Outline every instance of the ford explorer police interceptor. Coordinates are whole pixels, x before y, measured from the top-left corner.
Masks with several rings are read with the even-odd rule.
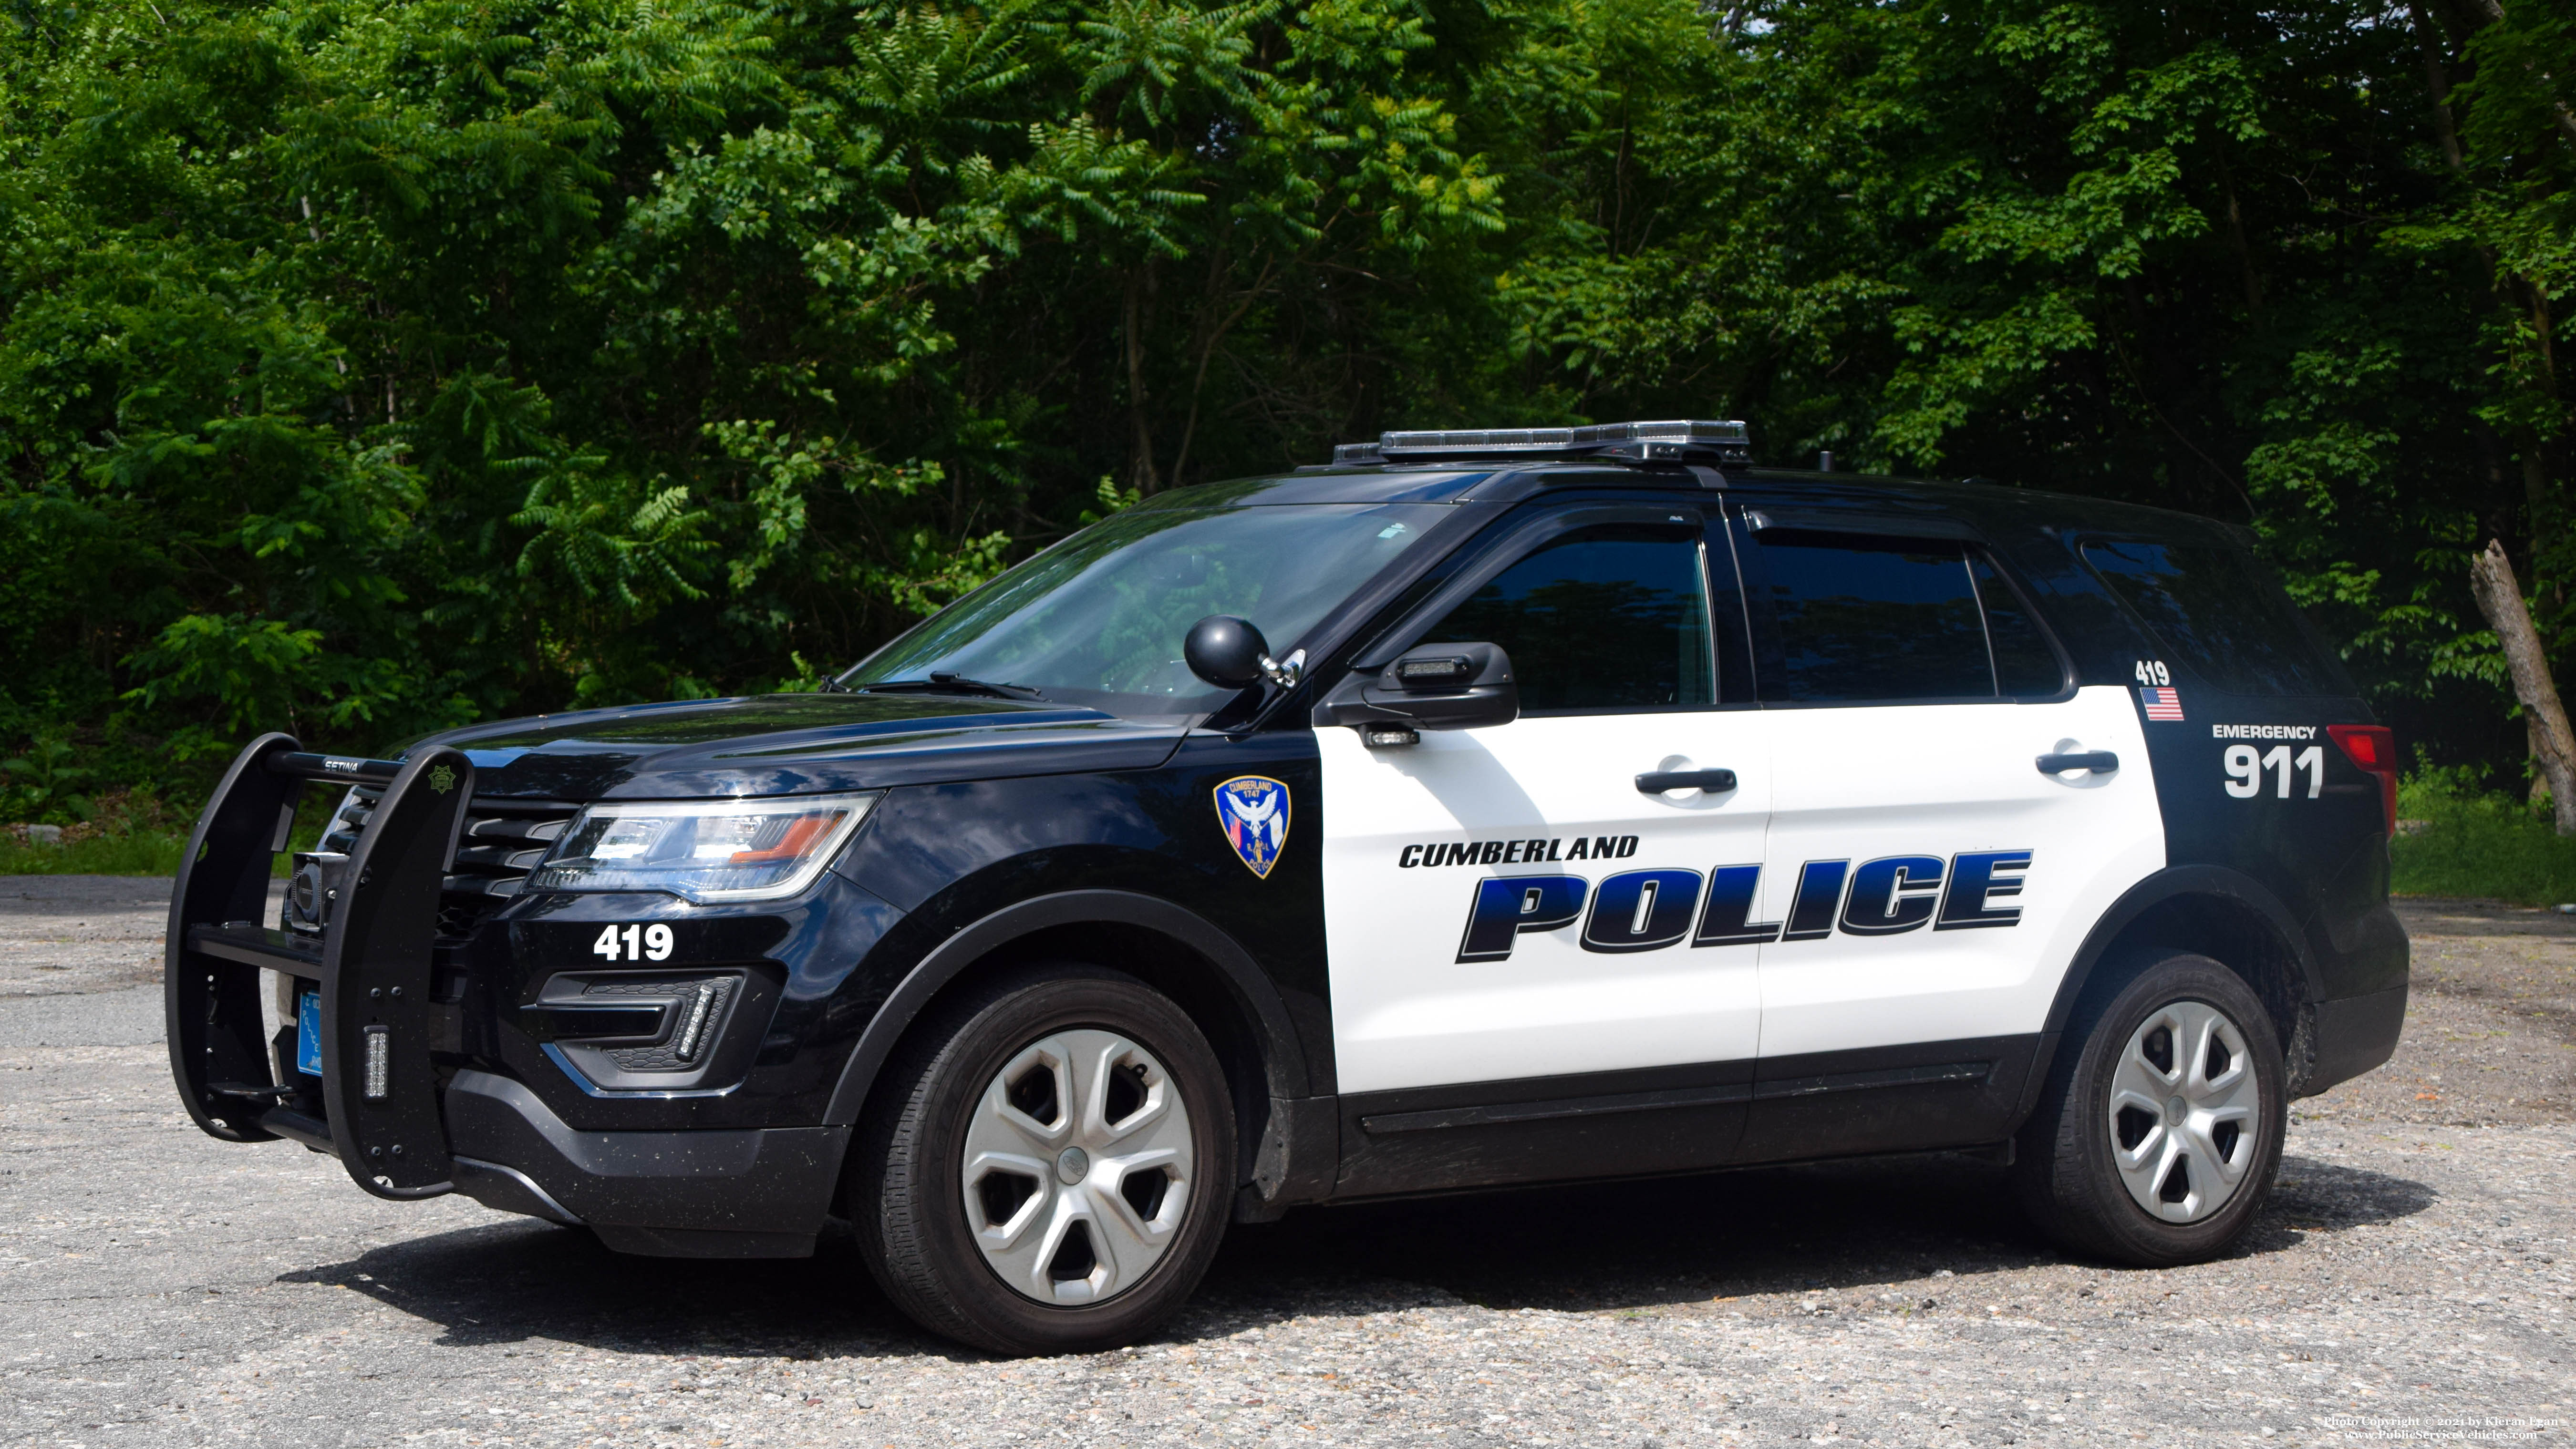
[[[2020,490],[1751,468],[1740,424],[1690,422],[1389,435],[1293,473],[1175,490],[1073,535],[901,635],[821,692],[586,711],[451,730],[386,761],[316,755],[273,733],[243,750],[199,821],[168,929],[168,1036],[181,1097],[203,1131],[235,1143],[287,1138],[336,1156],[365,1192],[400,1199],[447,1193],[588,1230],[620,1252],[703,1257],[803,1256],[838,1217],[893,1300],[933,1331],[1011,1354],[1098,1348],[1142,1335],[1191,1293],[1229,1224],[1308,1204],[1524,1183],[1957,1148],[2010,1161],[2027,1211],[2072,1251],[2138,1266],[2206,1260],[2244,1232],[2278,1168],[2286,1105],[2387,1060],[2405,1014],[2409,945],[2385,898],[2396,762],[2389,735],[2233,529],[2172,513]],[[308,782],[345,790],[321,849],[298,856],[283,920],[260,921],[271,866]]]

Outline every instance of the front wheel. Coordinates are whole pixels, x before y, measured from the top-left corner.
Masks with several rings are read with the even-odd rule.
[[[972,1345],[1010,1354],[1051,1354],[1114,1347],[1143,1335],[1187,1300],[1213,1257],[1225,1227],[1234,1159],[1234,1120],[1222,1070],[1201,1032],[1171,1001],[1129,977],[1074,965],[1018,973],[934,1010],[883,1077],[852,1156],[849,1207],[869,1267],[895,1303],[927,1328]]]
[[[2166,1266],[2214,1258],[2240,1238],[2260,1208],[2278,1168],[2285,1129],[2284,1074],[2277,1034],[2263,1005],[2239,976],[2208,957],[2177,953],[2154,962],[2087,1020],[2080,1040],[2070,1035],[2050,1073],[2040,1109],[2021,1134],[2016,1187],[2031,1218],[2061,1244],[2080,1253],[2138,1266]]]

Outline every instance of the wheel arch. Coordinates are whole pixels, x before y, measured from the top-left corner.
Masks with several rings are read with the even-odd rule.
[[[949,936],[912,967],[861,1033],[833,1093],[823,1121],[834,1126],[857,1123],[872,1088],[899,1044],[925,1011],[945,993],[1017,964],[1052,958],[1085,960],[1128,972],[1171,997],[1206,1032],[1226,1069],[1237,1106],[1242,1172],[1291,1145],[1269,1140],[1288,1129],[1272,1102],[1315,1097],[1331,1089],[1315,1084],[1286,1004],[1249,952],[1211,921],[1167,900],[1133,891],[1088,889],[1041,895],[998,909]]]
[[[2085,1003],[2105,999],[2133,977],[2144,955],[2155,950],[2189,951],[2211,957],[2245,980],[2273,1017],[2294,1097],[2313,1058],[2313,1004],[2325,994],[2321,972],[2293,916],[2276,895],[2246,874],[2215,865],[2169,867],[2136,884],[2104,912],[2070,961],[2051,1006],[2018,1116],[2025,1119],[2036,1107],[2060,1046]]]

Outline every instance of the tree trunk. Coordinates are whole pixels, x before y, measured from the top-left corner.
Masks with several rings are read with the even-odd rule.
[[[2450,104],[2450,87],[2441,58],[2441,38],[2423,7],[2422,0],[2410,0],[2410,10],[2425,65],[2438,138],[2449,170],[2456,174],[2464,170],[2464,155],[2457,138],[2455,119]]]
[[[2537,718],[2527,712],[2525,717],[2527,730],[2527,753],[2533,764],[2534,771],[2527,794],[2526,804],[2533,805],[2553,798],[2549,782],[2545,773],[2539,771],[2538,764],[2543,752]]]
[[[2532,723],[2532,741],[2551,796],[2556,830],[2561,836],[2576,836],[2576,742],[2543,649],[2500,539],[2473,558],[2471,583],[2476,602],[2497,635],[2507,661],[2517,695]]]
[[[1153,496],[1162,486],[1155,462],[1144,371],[1145,353],[1144,333],[1150,324],[1155,281],[1150,260],[1129,272],[1126,283],[1123,332],[1132,441],[1131,478],[1140,496]]]

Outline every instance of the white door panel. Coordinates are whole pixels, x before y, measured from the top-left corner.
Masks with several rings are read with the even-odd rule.
[[[1346,727],[1317,730],[1323,782],[1325,911],[1339,1088],[1352,1092],[1750,1058],[1758,1046],[1757,958],[1754,949],[1694,949],[1688,945],[1713,868],[1761,861],[1771,775],[1761,710],[1687,710],[1526,718],[1488,730],[1425,732],[1418,745],[1371,751]],[[1739,788],[1720,796],[1639,794],[1633,777],[1650,770],[1731,768]]]
[[[1759,920],[1784,924],[1783,937],[1760,948],[1763,1057],[2040,1031],[2066,966],[2096,919],[2132,884],[2165,865],[2165,844],[2141,727],[2126,689],[2093,686],[2065,703],[1831,707],[1774,711],[1774,788]],[[2034,760],[2047,752],[2105,749],[2118,755],[2122,768],[2105,776],[2040,774]]]

